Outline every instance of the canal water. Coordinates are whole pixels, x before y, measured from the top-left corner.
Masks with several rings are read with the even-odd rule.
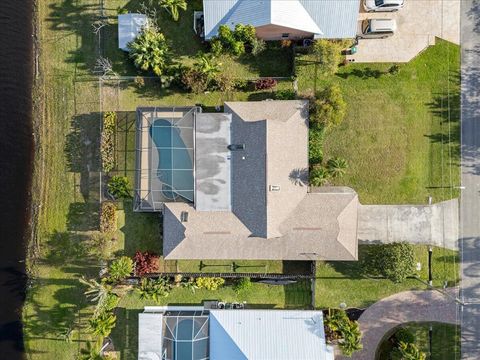
[[[28,226],[30,213],[30,191],[32,172],[33,148],[32,125],[32,42],[33,26],[32,22],[33,8],[33,0],[0,0],[0,359],[24,359],[21,312],[25,296],[26,277],[25,272],[25,249],[29,232]]]

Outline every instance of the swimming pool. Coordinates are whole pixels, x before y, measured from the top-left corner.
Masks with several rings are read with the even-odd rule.
[[[150,127],[150,135],[155,148],[152,150],[157,152],[156,160],[157,164],[156,175],[161,184],[161,190],[163,195],[169,200],[176,200],[181,197],[189,201],[193,201],[194,178],[193,175],[193,129],[189,127],[183,127],[177,126],[165,119],[156,119]],[[186,141],[191,142],[186,145]]]

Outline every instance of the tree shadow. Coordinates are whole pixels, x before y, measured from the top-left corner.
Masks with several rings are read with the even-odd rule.
[[[67,218],[67,227],[69,231],[89,231],[98,230],[99,226],[99,204],[96,202],[91,203],[89,202],[79,202],[75,203],[70,203]]]
[[[121,307],[115,308],[116,321],[116,325],[112,331],[110,337],[112,340],[114,349],[119,352],[122,359],[137,359],[138,353],[138,317],[139,313],[143,312],[143,309],[128,309]]]
[[[97,20],[100,13],[100,2],[93,4],[81,4],[75,0],[64,0],[59,3],[54,3],[49,5],[50,12],[46,20],[50,25],[51,30],[66,33],[65,37],[69,36],[72,34],[76,35],[79,39],[77,43],[79,47],[68,53],[65,62],[77,64],[77,67],[84,70],[93,69],[97,53],[96,50],[96,37],[93,31],[92,24]]]
[[[346,79],[351,76],[354,76],[362,79],[366,79],[373,78],[377,79],[381,77],[386,74],[386,72],[375,69],[369,68],[371,67],[367,67],[364,69],[354,69],[349,72],[347,72],[337,73],[336,76]]]
[[[56,264],[65,264],[71,261],[75,261],[75,260],[88,257],[88,249],[86,240],[90,237],[86,235],[80,234],[75,234],[68,232],[62,232],[55,230],[50,236],[47,242],[48,248],[49,250],[45,258],[49,263]]]
[[[364,273],[362,266],[362,261],[366,256],[368,252],[369,246],[368,245],[364,246],[358,246],[358,261],[338,261],[328,262],[329,265],[332,266],[335,271],[340,273],[347,278],[352,279],[360,279],[365,278]]]

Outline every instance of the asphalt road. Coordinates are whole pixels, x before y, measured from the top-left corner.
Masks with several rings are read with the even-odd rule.
[[[461,315],[462,327],[461,331],[462,341],[462,359],[480,359],[480,122],[480,0],[462,0],[461,17],[461,30],[462,64],[461,72],[462,86],[461,134],[462,138],[462,184],[465,188],[462,192],[460,208],[460,246],[462,259],[461,264],[461,300],[466,303],[462,308]]]

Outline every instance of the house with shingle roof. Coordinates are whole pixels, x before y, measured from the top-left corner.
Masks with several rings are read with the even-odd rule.
[[[301,100],[281,101],[266,101],[254,102],[227,102],[224,106],[224,113],[211,113],[194,112],[193,151],[192,150],[193,201],[182,198],[182,188],[177,194],[174,181],[168,182],[163,189],[176,194],[173,201],[163,201],[163,254],[166,259],[244,259],[279,260],[357,260],[357,226],[358,196],[351,188],[329,187],[312,188],[308,186],[308,101]],[[163,165],[158,163],[161,157],[151,163],[155,171],[150,173],[155,182],[166,175],[162,172]],[[161,146],[158,151],[172,151],[173,164],[179,148],[167,150]]]
[[[361,0],[203,0],[204,35],[207,40],[217,35],[220,25],[226,25],[233,29],[236,24],[249,24],[255,26],[258,37],[267,40],[313,38],[327,38],[332,39],[355,38],[357,29],[357,22]]]

